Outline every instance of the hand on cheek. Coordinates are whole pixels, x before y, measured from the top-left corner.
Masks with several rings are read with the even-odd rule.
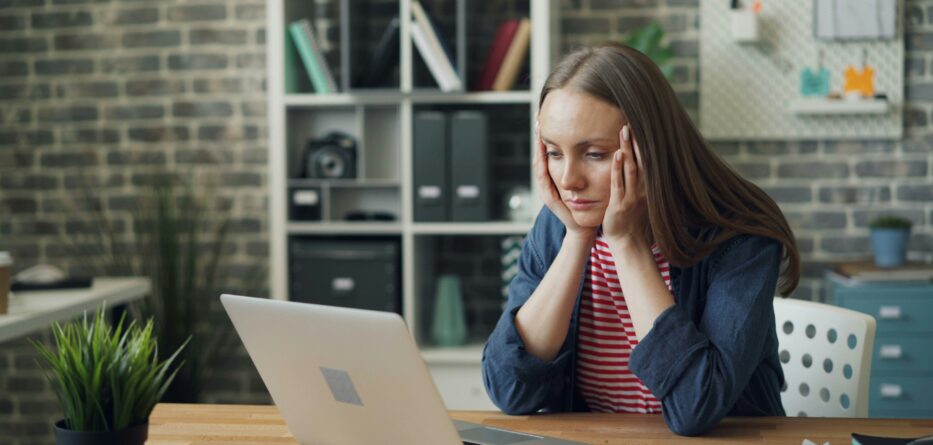
[[[619,133],[620,146],[613,154],[609,203],[603,218],[603,229],[604,235],[610,243],[629,244],[635,242],[645,242],[645,231],[647,224],[647,209],[643,176],[643,170],[640,159],[636,160],[637,143],[632,136],[630,127],[627,123]]]

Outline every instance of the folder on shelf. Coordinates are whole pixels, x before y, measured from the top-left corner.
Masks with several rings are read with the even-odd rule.
[[[387,79],[391,78],[390,70],[398,64],[399,60],[399,28],[400,22],[397,16],[390,21],[373,50],[368,66],[363,67],[361,71],[356,77],[355,86],[364,87],[377,87],[382,85]]]
[[[413,173],[414,195],[413,203],[414,211],[414,220],[418,222],[431,222],[446,221],[448,217],[448,200],[447,123],[447,119],[444,113],[436,111],[426,111],[416,113],[413,118]]]
[[[500,24],[488,52],[480,74],[473,85],[473,90],[482,91],[491,90],[497,74],[499,71],[511,43],[520,24],[520,20],[516,19],[512,19],[504,21]]]
[[[411,25],[414,43],[429,69],[443,91],[447,92],[463,90],[461,79],[457,74],[449,57],[442,45],[436,30],[419,2],[412,1],[412,11],[414,18]]]
[[[319,93],[333,93],[338,91],[334,77],[322,53],[310,21],[305,18],[288,24],[288,30],[297,49],[315,91]]]
[[[451,221],[488,221],[490,217],[490,205],[488,151],[487,116],[480,111],[455,111],[450,117],[450,131],[449,146],[451,189],[452,199],[450,205]]]
[[[492,89],[496,91],[505,91],[509,90],[514,86],[521,69],[524,64],[530,43],[531,31],[531,25],[529,20],[526,18],[521,20],[504,59],[493,84]]]

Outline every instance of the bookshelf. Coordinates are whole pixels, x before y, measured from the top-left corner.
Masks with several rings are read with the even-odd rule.
[[[460,246],[494,246],[504,237],[524,234],[531,228],[531,221],[510,221],[502,209],[502,194],[517,185],[534,191],[530,164],[538,93],[556,57],[559,2],[422,1],[422,5],[444,39],[465,91],[442,92],[411,39],[412,20],[398,20],[398,63],[380,87],[361,88],[353,85],[360,69],[366,66],[366,51],[375,44],[393,16],[412,17],[412,0],[333,1],[327,6],[301,0],[267,0],[267,45],[269,138],[270,288],[273,299],[289,300],[289,242],[293,239],[375,239],[396,241],[400,249],[401,311],[420,348],[448,409],[492,409],[481,383],[480,362],[483,336],[488,334],[502,307],[499,276],[490,258],[459,262],[450,256]],[[414,219],[413,116],[422,111],[454,112],[463,110],[480,111],[488,116],[491,219],[475,222],[421,222]],[[466,263],[481,265],[477,284],[464,281],[464,299],[471,298],[467,290],[488,287],[495,294],[479,304],[484,317],[474,317],[469,343],[458,347],[433,346],[429,336],[435,278],[446,268],[455,271]],[[532,34],[523,70],[528,76],[510,91],[469,91],[501,20],[528,17]],[[306,76],[299,62],[287,61],[287,24],[307,18],[313,26],[329,20],[325,35],[339,36],[335,47],[324,52],[340,92],[317,95],[307,79],[287,86],[287,76]],[[307,141],[337,130],[356,139],[355,179],[317,179],[301,177]],[[298,189],[311,189],[321,211],[317,220],[296,220],[290,212],[292,193]],[[348,221],[343,218],[355,209],[396,215],[393,221]],[[500,147],[512,150],[511,156],[503,156]]]

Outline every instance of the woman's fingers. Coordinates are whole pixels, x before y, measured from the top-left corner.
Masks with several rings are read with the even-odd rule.
[[[620,142],[620,148],[613,153],[611,171],[611,183],[610,200],[613,201],[620,202],[624,196],[625,193],[623,171],[622,167],[624,160],[624,149],[626,134],[626,127],[624,125],[620,132],[619,136]]]
[[[632,143],[638,168],[638,183],[637,189],[640,197],[644,197],[646,193],[645,190],[644,176],[646,171],[642,155],[638,141],[632,136]]]
[[[632,145],[634,148],[635,158],[640,171],[644,171],[645,169],[642,156],[638,142],[633,136],[632,139]]]
[[[624,197],[627,202],[634,202],[637,198],[639,191],[639,178],[640,174],[639,167],[635,153],[634,140],[630,126],[627,123],[623,128],[623,142],[621,150],[622,164],[622,177],[624,190],[627,192]]]
[[[533,159],[533,163],[536,181],[546,203],[553,202],[556,198],[556,192],[547,169],[546,152],[545,146],[539,138],[537,141],[537,146]]]

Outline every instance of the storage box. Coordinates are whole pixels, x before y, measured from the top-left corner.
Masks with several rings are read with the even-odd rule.
[[[293,237],[289,244],[290,266],[290,297],[292,301],[401,313],[400,264],[400,248],[398,239],[362,239]]]

